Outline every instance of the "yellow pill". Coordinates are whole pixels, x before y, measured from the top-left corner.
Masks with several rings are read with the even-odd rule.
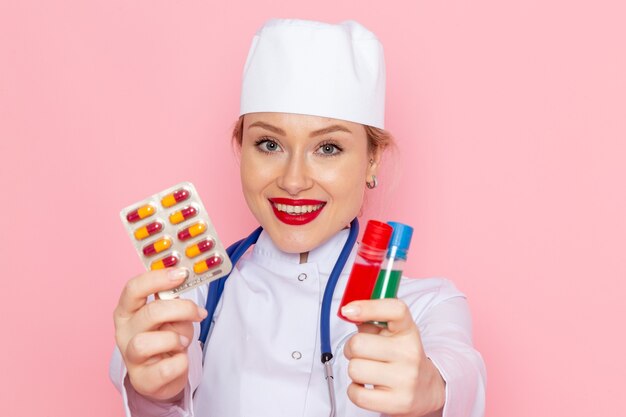
[[[156,261],[151,264],[151,270],[158,270],[174,266],[178,263],[178,258],[172,254],[161,259]]]
[[[194,264],[194,272],[197,274],[201,274],[220,265],[222,262],[222,258],[218,255],[214,255]]]
[[[210,250],[214,247],[214,241],[211,239],[205,239],[197,243],[186,248],[185,252],[187,257],[193,258],[201,254]]]
[[[176,204],[189,198],[190,194],[186,189],[182,188],[177,190],[170,194],[162,198],[161,203],[163,207],[167,208],[171,207]]]
[[[155,213],[155,207],[149,204],[142,206],[135,210],[127,214],[127,220],[132,223],[133,223],[150,216]]]
[[[151,256],[158,253],[170,248],[172,244],[172,240],[168,237],[160,239],[153,243],[148,245],[143,248],[143,252],[145,256]]]
[[[137,240],[142,240],[148,237],[161,231],[163,226],[161,222],[154,222],[138,229],[134,233],[134,235]]]
[[[199,235],[205,232],[207,227],[203,222],[198,222],[180,231],[177,235],[179,240],[184,241],[191,238]]]
[[[188,206],[178,211],[173,213],[169,217],[170,222],[173,224],[178,224],[196,215],[198,210],[192,206]]]

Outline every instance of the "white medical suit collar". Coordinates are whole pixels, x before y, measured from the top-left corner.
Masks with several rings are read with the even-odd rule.
[[[316,263],[320,271],[326,273],[330,273],[347,239],[349,233],[349,229],[343,229],[319,246],[309,252],[307,264]],[[253,249],[253,256],[262,256],[278,260],[286,263],[295,264],[300,264],[300,253],[287,253],[282,251],[276,246],[267,232],[263,231],[259,237],[257,242]],[[348,260],[346,270],[351,266],[356,252],[356,244]]]

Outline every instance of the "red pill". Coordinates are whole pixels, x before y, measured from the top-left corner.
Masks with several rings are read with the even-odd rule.
[[[143,252],[145,256],[151,256],[158,253],[162,252],[170,248],[172,244],[172,240],[168,237],[164,237],[148,245],[143,248]]]
[[[166,196],[162,198],[161,203],[163,207],[168,208],[189,198],[190,194],[185,188],[181,188]]]
[[[170,215],[169,219],[172,224],[178,224],[196,215],[197,211],[195,207],[191,206],[188,206]]]
[[[156,261],[151,264],[151,270],[157,270],[166,268],[174,266],[178,263],[179,259],[174,255],[170,255]]]
[[[192,237],[198,236],[206,231],[206,225],[202,222],[198,222],[184,229],[177,234],[179,240],[184,241]]]
[[[195,273],[200,274],[205,272],[215,267],[220,265],[222,262],[222,258],[218,255],[214,255],[202,261],[195,263],[193,268]]]
[[[201,254],[210,250],[214,247],[214,243],[213,239],[205,239],[197,243],[186,248],[185,255],[190,258],[193,258]]]
[[[163,227],[162,223],[158,222],[154,222],[138,229],[134,233],[134,235],[137,240],[142,240],[161,231]]]
[[[155,207],[149,204],[147,204],[138,208],[132,212],[128,213],[126,217],[129,222],[133,223],[150,216],[155,213]]]

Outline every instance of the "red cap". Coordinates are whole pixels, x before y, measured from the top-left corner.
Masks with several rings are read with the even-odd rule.
[[[383,222],[378,221],[374,220],[369,220],[368,222],[363,236],[362,243],[377,249],[386,250],[392,234],[393,228],[389,225]]]

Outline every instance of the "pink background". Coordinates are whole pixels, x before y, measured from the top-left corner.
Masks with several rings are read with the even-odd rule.
[[[468,295],[475,324],[475,342],[488,364],[488,417],[625,415],[626,347],[624,332],[626,277],[626,43],[625,9],[621,1],[383,1],[279,1],[231,2],[144,0],[54,1],[0,0],[0,260],[3,284],[0,371],[3,416],[122,416],[121,401],[107,377],[107,364],[113,344],[112,311],[125,281],[143,270],[117,215],[122,207],[185,179],[196,183],[224,242],[230,242],[256,226],[241,196],[236,159],[230,147],[229,132],[237,115],[240,75],[252,34],[268,17],[297,17],[335,21],[353,18],[374,30],[385,45],[388,70],[387,126],[398,138],[399,151],[386,160],[399,168],[382,173],[383,188],[373,193],[365,217],[402,220],[417,227],[408,267],[410,276],[448,276]]]

